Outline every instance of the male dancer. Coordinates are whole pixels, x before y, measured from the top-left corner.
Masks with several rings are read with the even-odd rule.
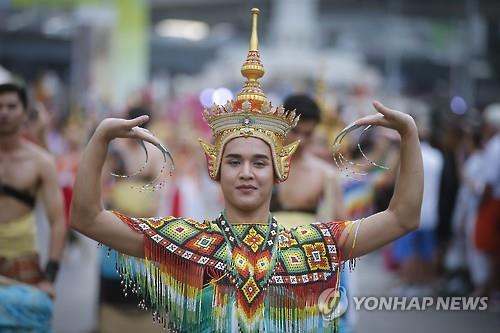
[[[276,218],[287,228],[295,227],[301,224],[322,221],[345,220],[342,191],[337,173],[332,166],[310,152],[309,141],[320,120],[320,111],[318,105],[311,97],[301,94],[286,97],[284,104],[285,110],[294,110],[301,115],[301,120],[288,134],[286,143],[291,143],[297,140],[301,142],[294,154],[292,167],[287,181],[275,186],[271,203],[271,210]]]
[[[25,90],[17,85],[8,83],[0,85],[0,243],[0,276],[6,277],[16,281],[33,285],[54,298],[54,283],[57,273],[64,246],[65,232],[65,225],[62,195],[58,186],[55,163],[51,156],[44,150],[21,137],[21,127],[27,116],[27,99]],[[44,270],[40,270],[37,252],[35,224],[34,217],[34,208],[37,196],[42,200],[47,212],[51,228],[50,237],[49,260]],[[0,308],[3,302],[7,298],[1,298]]]
[[[273,184],[287,180],[290,167],[290,159],[299,142],[284,145],[286,134],[299,122],[294,112],[285,111],[283,107],[272,108],[261,89],[258,80],[265,73],[259,57],[256,29],[258,10],[253,8],[253,26],[248,57],[242,68],[242,74],[248,79],[235,101],[206,110],[204,114],[214,134],[215,144],[201,143],[207,157],[210,176],[219,182],[224,196],[225,209],[216,220],[200,222],[176,217],[133,219],[117,212],[106,211],[101,205],[100,177],[109,142],[115,138],[132,138],[160,144],[150,132],[138,126],[147,121],[147,116],[131,120],[106,119],[98,126],[84,153],[77,178],[71,216],[72,226],[90,237],[117,250],[125,255],[119,258],[119,268],[126,286],[143,297],[144,303],[165,326],[177,332],[258,332],[282,332],[287,331],[322,332],[331,328],[331,310],[322,303],[321,293],[338,290],[339,266],[344,261],[366,254],[418,228],[423,188],[422,163],[416,125],[410,116],[388,108],[377,102],[373,104],[379,113],[359,119],[356,124],[382,126],[396,130],[401,137],[401,157],[400,172],[391,203],[387,210],[355,222],[335,222],[308,224],[289,230],[282,228],[269,212]],[[128,260],[127,255],[143,258],[142,262]]]

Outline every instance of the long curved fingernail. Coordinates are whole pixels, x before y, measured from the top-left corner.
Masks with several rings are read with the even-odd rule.
[[[158,144],[153,144],[163,153],[165,161],[166,161],[166,157],[168,157],[172,163],[172,170],[176,169],[175,168],[175,166],[174,162],[173,157],[168,149],[160,143],[156,143]]]

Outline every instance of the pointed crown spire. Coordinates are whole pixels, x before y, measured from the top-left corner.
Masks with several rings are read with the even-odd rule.
[[[252,27],[248,53],[247,58],[241,68],[241,73],[247,79],[242,89],[236,99],[238,101],[251,100],[255,100],[265,103],[267,99],[258,81],[265,73],[264,68],[260,60],[260,56],[258,48],[258,16],[260,12],[258,8],[254,8],[251,10],[252,16]]]

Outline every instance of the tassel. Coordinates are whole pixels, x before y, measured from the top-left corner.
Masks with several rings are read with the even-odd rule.
[[[204,266],[190,262],[156,245],[152,240],[145,238],[145,259],[134,258],[118,253],[117,264],[119,273],[122,278],[122,283],[126,289],[132,286],[140,298],[140,304],[148,304],[155,318],[165,326],[180,332],[198,330],[201,324],[202,312],[202,294],[204,271]]]

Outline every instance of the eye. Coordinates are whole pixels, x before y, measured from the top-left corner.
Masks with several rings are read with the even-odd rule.
[[[260,160],[259,161],[255,161],[254,164],[257,167],[262,168],[260,167],[265,167],[267,164],[267,162]]]
[[[240,161],[239,163],[239,160],[234,160],[235,159],[231,160],[228,160],[227,164],[231,166],[235,166],[239,165]]]
[[[11,109],[11,111],[16,109],[17,105],[15,104],[8,104],[7,107],[10,111]]]

